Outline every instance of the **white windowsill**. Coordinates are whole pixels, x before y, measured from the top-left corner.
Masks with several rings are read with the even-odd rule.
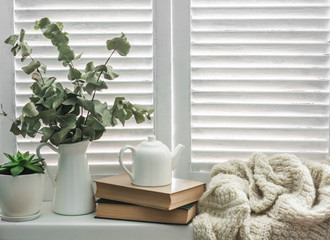
[[[184,240],[193,239],[193,231],[192,224],[184,225],[163,224],[126,221],[102,219],[94,219],[95,213],[79,216],[66,216],[58,215],[52,212],[50,202],[45,202],[42,207],[41,216],[37,219],[30,221],[17,223],[13,222],[0,221],[0,240],[59,240],[74,240],[72,239],[87,240],[93,239],[102,240],[146,240],[151,239],[163,240],[173,239]]]

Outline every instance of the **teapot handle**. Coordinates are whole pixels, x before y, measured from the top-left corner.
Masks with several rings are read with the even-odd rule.
[[[134,181],[134,177],[132,173],[126,168],[122,161],[122,155],[124,152],[124,151],[128,149],[131,150],[133,156],[133,160],[135,155],[136,150],[135,147],[129,145],[125,145],[123,148],[122,147],[119,153],[119,162],[121,166],[128,174],[132,181]]]
[[[40,151],[43,146],[47,146],[51,148],[54,151],[58,153],[59,153],[59,150],[51,144],[47,142],[39,144],[36,150],[36,155],[37,153],[38,158],[43,159],[44,159],[41,155]],[[48,165],[47,165],[45,160],[43,160],[42,163],[44,167],[45,168],[47,173],[49,176],[54,187],[55,187],[55,181],[49,170]]]

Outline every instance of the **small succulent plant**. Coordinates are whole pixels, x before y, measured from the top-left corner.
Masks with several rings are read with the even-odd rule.
[[[22,154],[22,153],[18,151],[16,155],[11,155],[7,153],[3,153],[10,161],[1,165],[0,166],[0,174],[16,176],[37,173],[44,173],[44,169],[42,163],[40,162],[44,159],[37,158],[36,159],[34,154],[30,155],[29,151]]]

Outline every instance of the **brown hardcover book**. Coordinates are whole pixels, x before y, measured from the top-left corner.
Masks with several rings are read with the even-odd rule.
[[[141,206],[132,204],[109,200],[99,199],[98,202],[98,207],[96,213],[96,218],[105,218],[127,220],[163,223],[182,224],[186,224],[190,222],[192,218],[196,215],[197,208],[197,204],[196,202],[185,205],[171,211]]]
[[[127,174],[122,174],[120,175],[112,176],[96,180],[95,180],[97,188],[95,197],[106,199],[130,203],[143,206],[167,210],[171,210],[196,201],[201,197],[206,188],[206,183],[189,180],[173,178],[172,180],[172,184],[159,187],[142,187],[131,184],[131,180]]]

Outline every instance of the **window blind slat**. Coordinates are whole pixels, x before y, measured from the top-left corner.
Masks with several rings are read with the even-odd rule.
[[[208,171],[217,162],[235,158],[247,159],[251,153],[259,151],[271,154],[287,152],[295,154],[299,157],[311,159],[324,159],[328,155],[329,143],[329,28],[329,1],[323,0],[310,1],[302,0],[290,0],[286,1],[274,0],[265,1],[257,0],[191,0],[191,9],[191,141],[192,170],[197,171]]]
[[[52,21],[61,21],[64,25],[64,30],[69,33],[70,47],[78,54],[83,53],[81,60],[74,64],[77,69],[83,71],[88,61],[94,61],[95,65],[103,64],[109,56],[106,46],[106,40],[120,36],[121,32],[125,33],[131,45],[131,51],[126,58],[114,54],[109,63],[120,77],[112,81],[108,81],[108,88],[96,94],[96,98],[102,102],[107,101],[110,105],[118,95],[126,97],[128,101],[148,107],[153,107],[153,17],[152,0],[135,1],[131,0],[97,0],[93,1],[81,0],[78,5],[76,1],[66,0],[49,1],[33,0],[27,2],[23,0],[15,0],[15,22],[14,27],[15,33],[19,33],[22,27],[26,30],[26,40],[33,49],[32,55],[34,59],[39,60],[47,65],[47,76],[55,76],[60,83],[65,87],[72,89],[72,84],[67,80],[68,70],[57,60],[58,52],[40,32],[33,29],[34,21],[46,16]],[[127,144],[136,145],[154,132],[153,121],[148,121],[137,126],[134,120],[129,120],[125,125],[107,129],[102,138],[92,143],[87,153],[89,162],[93,164],[110,164],[114,166],[118,165],[117,156],[121,147]],[[16,100],[17,110],[19,114],[31,94],[30,86],[34,82],[20,69],[27,64],[21,62],[19,57],[15,59],[16,80]],[[36,148],[40,140],[37,135],[34,139],[17,137],[18,146],[21,151],[30,151]],[[45,147],[44,154],[49,164],[55,164],[59,156]],[[114,172],[119,170],[118,166],[114,167]],[[125,156],[126,162],[129,157]]]
[[[93,8],[97,8],[101,9],[106,8],[116,9],[135,8],[135,9],[144,8],[148,7],[151,8],[153,2],[149,0],[141,0],[137,1],[127,0],[97,0],[93,1],[87,0],[80,0],[78,4],[77,1],[59,0],[54,1],[34,0],[29,0],[28,2],[24,0],[15,0],[15,9],[20,9],[18,10],[25,9],[54,9],[58,10],[70,8],[68,9],[86,9],[93,10]]]
[[[220,0],[222,1],[216,0],[192,0],[191,3],[192,7],[208,7],[212,6],[217,7],[240,6],[240,7],[244,6],[247,7],[252,6],[250,7],[263,6],[270,6],[274,7],[283,6],[289,7],[296,6],[319,6],[317,5],[326,6],[329,4],[329,0],[312,0],[314,1],[306,0],[271,0],[267,1],[261,0]]]

